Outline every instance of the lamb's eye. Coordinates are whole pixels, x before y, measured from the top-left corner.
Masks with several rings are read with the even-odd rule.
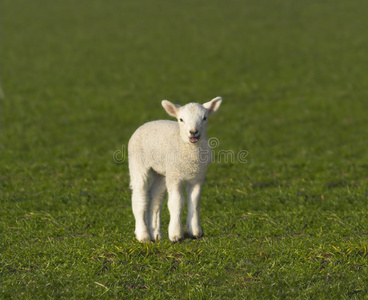
[[[207,119],[207,117],[205,117],[204,116],[203,121],[206,121]]]
[[[182,118],[179,119],[180,122],[184,122]]]

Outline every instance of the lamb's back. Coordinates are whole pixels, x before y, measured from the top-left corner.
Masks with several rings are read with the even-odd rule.
[[[179,127],[177,122],[166,120],[158,120],[146,123],[139,127],[133,135],[130,142],[137,144],[141,144],[144,149],[141,151],[150,151],[155,150],[165,152],[168,147],[172,147],[176,145],[178,141],[179,135]]]
[[[134,160],[138,163],[144,165],[145,168],[152,168],[164,175],[166,172],[166,162],[168,153],[173,152],[177,152],[180,145],[180,140],[179,127],[177,122],[166,120],[158,120],[146,123],[139,127],[132,136],[129,142],[128,150],[129,156],[129,160]]]

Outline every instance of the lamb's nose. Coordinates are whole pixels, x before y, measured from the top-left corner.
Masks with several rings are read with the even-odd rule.
[[[193,131],[191,130],[190,129],[190,133],[193,137],[194,136],[198,133],[198,130]]]

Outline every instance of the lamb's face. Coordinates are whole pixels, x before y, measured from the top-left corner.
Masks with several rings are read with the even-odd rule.
[[[197,143],[201,138],[205,138],[206,134],[208,114],[208,110],[201,105],[196,103],[189,103],[178,110],[177,118],[179,123],[180,133],[182,140],[187,143]]]
[[[184,106],[177,105],[165,100],[162,101],[162,105],[168,114],[172,116],[177,118],[179,125],[180,131],[180,135],[183,141],[187,143],[197,143],[201,139],[206,139],[206,135],[207,121],[209,115],[217,111],[220,106],[222,101],[221,97],[216,97],[210,101],[203,104],[203,105],[196,103],[190,103]]]

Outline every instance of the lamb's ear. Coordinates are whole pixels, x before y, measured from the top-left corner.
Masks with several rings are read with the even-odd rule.
[[[210,101],[203,104],[204,107],[209,111],[209,115],[217,111],[221,104],[222,100],[222,98],[220,97],[216,97]]]
[[[174,104],[167,100],[163,100],[161,103],[164,108],[168,114],[174,117],[177,117],[178,112],[180,108],[180,105]]]

